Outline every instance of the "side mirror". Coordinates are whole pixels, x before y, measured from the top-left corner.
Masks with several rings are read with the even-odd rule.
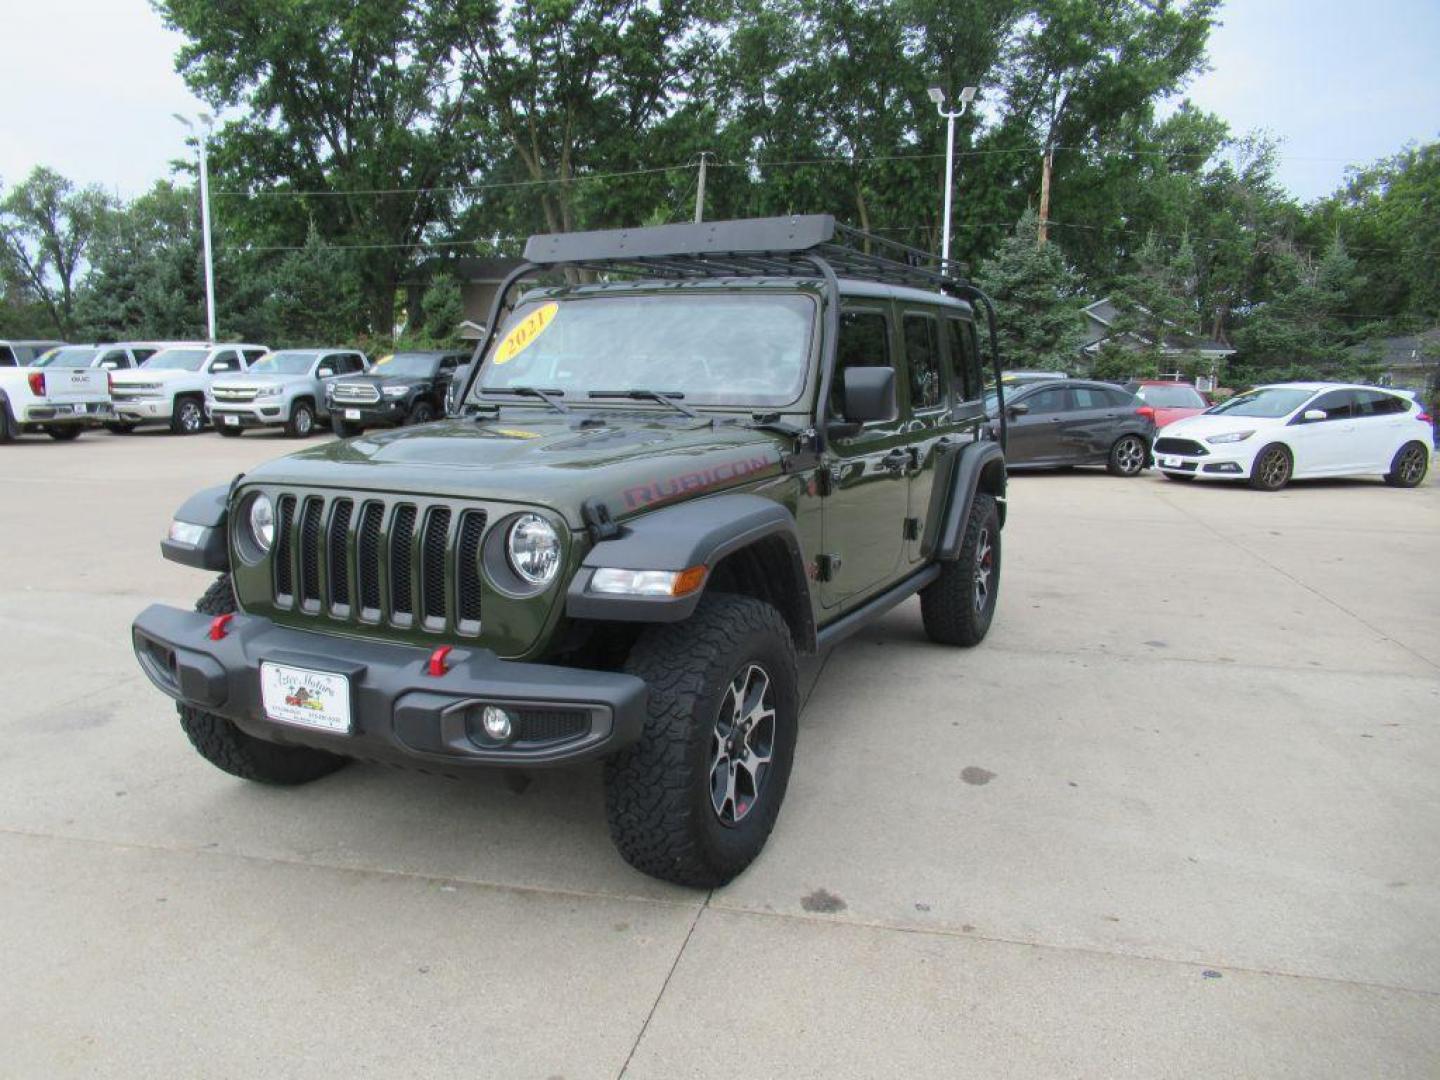
[[[1030,411],[1029,406],[1023,402],[1017,402],[1017,403],[1006,406],[1006,411],[1010,416],[1015,417],[1027,415]]]
[[[847,367],[843,373],[843,399],[845,420],[860,424],[894,419],[897,415],[895,370],[888,366]]]
[[[1328,416],[1325,410],[1316,408],[1306,409],[1301,418],[1306,422],[1315,422],[1327,420]]]

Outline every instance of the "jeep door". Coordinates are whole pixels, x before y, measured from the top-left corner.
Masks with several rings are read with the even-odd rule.
[[[827,608],[858,599],[894,578],[900,566],[904,541],[903,525],[907,512],[911,437],[904,409],[898,407],[892,419],[868,423],[856,434],[830,439],[831,494],[822,500],[822,546],[829,566],[822,572],[821,603]],[[897,403],[904,398],[892,304],[878,299],[849,305],[842,309],[829,415],[843,418],[843,372],[848,367],[887,366],[896,371]]]

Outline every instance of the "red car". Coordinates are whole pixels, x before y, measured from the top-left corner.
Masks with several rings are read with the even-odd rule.
[[[1198,414],[1210,407],[1210,403],[1193,385],[1161,380],[1147,380],[1127,384],[1125,388],[1154,410],[1154,420],[1157,430],[1178,420]]]

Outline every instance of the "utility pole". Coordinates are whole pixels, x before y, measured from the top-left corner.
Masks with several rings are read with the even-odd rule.
[[[698,179],[694,215],[694,223],[701,223],[703,218],[707,170],[707,152],[702,151],[700,155]]]
[[[1050,194],[1053,163],[1053,145],[1047,144],[1042,161],[1042,175],[1037,235],[1037,248],[1046,245],[1048,238],[1048,227],[1050,208]]]
[[[198,115],[203,128],[197,135],[203,242],[205,271],[208,341],[213,342],[217,339],[212,243],[208,187],[208,162],[207,141],[212,125],[212,118],[203,112]],[[175,113],[173,117],[194,134],[196,131],[195,125],[183,115]]]
[[[951,219],[955,120],[963,115],[975,96],[977,89],[973,86],[964,87],[959,95],[960,109],[948,112],[944,107],[945,91],[940,86],[932,86],[927,92],[930,99],[936,106],[940,116],[947,120],[946,162],[943,207],[941,269],[942,275],[948,271],[951,234]]]

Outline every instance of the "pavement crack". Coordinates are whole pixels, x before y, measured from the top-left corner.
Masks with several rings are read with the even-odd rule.
[[[680,946],[656,996],[617,1075],[617,1080],[621,1080],[627,1072],[638,1048],[646,1033],[656,1011],[668,988],[680,961],[689,944],[700,917],[709,906],[714,895],[713,888],[707,894],[704,902],[698,906]]]

